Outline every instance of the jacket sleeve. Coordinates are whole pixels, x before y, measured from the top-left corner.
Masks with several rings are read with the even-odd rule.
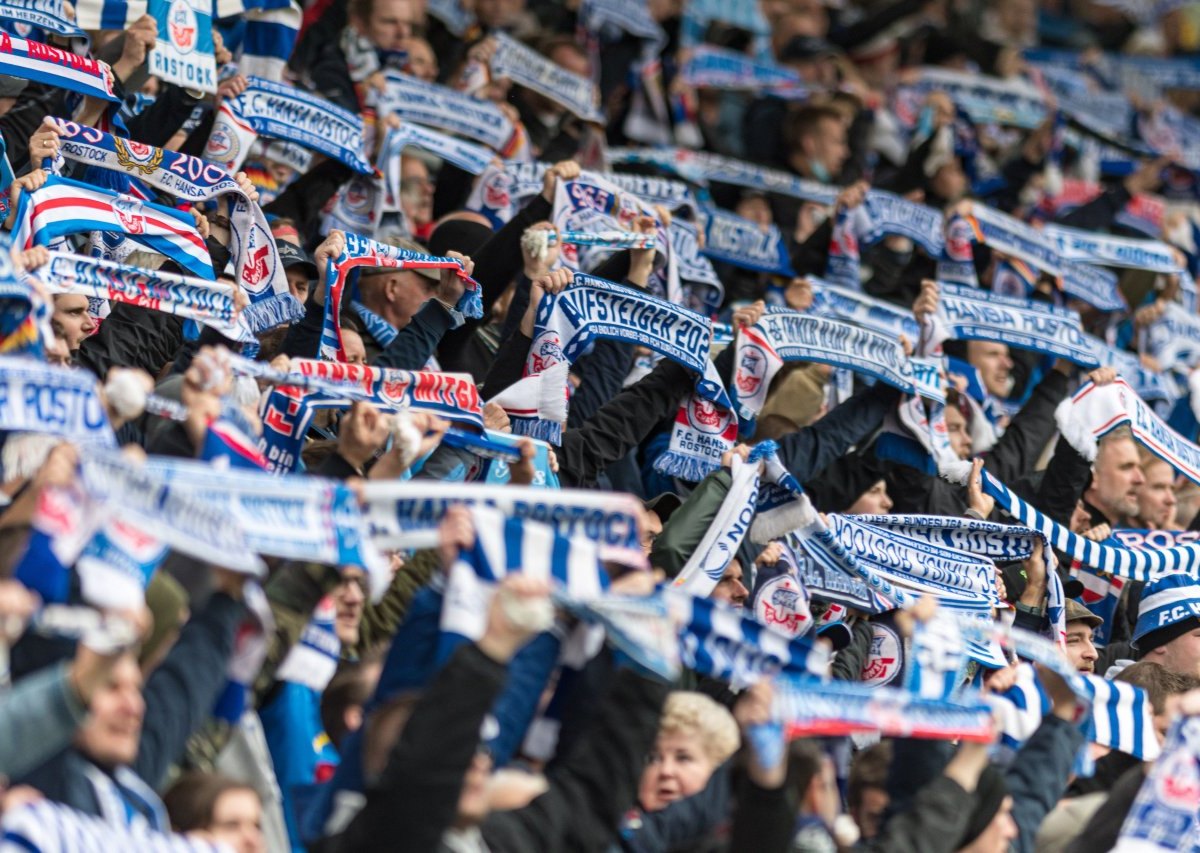
[[[860,392],[809,426],[779,438],[779,459],[801,485],[819,474],[836,459],[844,454],[854,445],[868,436],[881,425],[885,416],[898,402],[900,391],[878,382],[874,387]]]
[[[1088,230],[1105,230],[1111,227],[1116,216],[1132,198],[1123,182],[1109,189],[1093,200],[1072,210],[1057,221],[1063,225]]]
[[[389,345],[375,359],[374,366],[410,370],[422,370],[433,355],[444,335],[450,328],[453,321],[448,311],[436,300],[431,299],[420,309],[407,326],[401,329]]]
[[[366,790],[366,804],[346,830],[340,849],[360,851],[396,851],[398,839],[404,838],[403,850],[436,851],[443,833],[453,823],[465,775],[478,747],[481,724],[505,682],[506,668],[488,657],[473,644],[460,648],[433,681],[413,711],[377,785]]]
[[[733,822],[729,853],[785,853],[790,849],[795,827],[796,805],[789,793],[786,785],[771,789],[762,788],[746,778],[742,778],[738,787],[736,809]]]
[[[111,312],[95,333],[82,341],[77,357],[78,364],[91,370],[103,381],[112,366],[142,368],[153,377],[158,375],[164,366],[172,362],[183,342],[183,320],[175,316],[125,303],[113,303]]]
[[[226,667],[233,649],[235,629],[243,610],[241,603],[221,593],[215,593],[203,610],[185,625],[176,644],[159,667],[151,674],[144,687],[145,711],[137,757],[132,768],[150,787],[159,787],[171,765],[183,755],[188,739],[207,719],[226,681]]]
[[[650,557],[652,567],[663,569],[669,578],[677,576],[704,536],[729,491],[732,481],[732,474],[727,470],[722,469],[709,474],[673,513],[654,543]]]
[[[1046,516],[1063,525],[1068,525],[1076,504],[1085,488],[1090,471],[1090,463],[1075,450],[1065,438],[1060,437],[1045,471],[1033,503]]]
[[[860,619],[852,626],[852,640],[847,646],[836,653],[831,668],[831,677],[838,680],[851,681],[861,681],[863,667],[870,651],[871,642],[874,634],[872,624],[867,619]]]
[[[439,558],[435,550],[423,550],[415,553],[395,574],[387,590],[378,602],[367,606],[364,610],[359,630],[357,649],[360,655],[373,647],[390,640],[403,619],[416,593],[429,583],[439,566]]]
[[[1033,853],[1038,828],[1066,790],[1075,755],[1083,742],[1083,735],[1078,727],[1054,715],[1047,715],[1034,733],[1020,749],[1005,775],[1009,792],[1013,798],[1013,817],[1020,833],[1011,848],[1019,853]]]
[[[30,165],[28,148],[29,138],[39,127],[47,115],[65,115],[65,100],[70,93],[63,89],[38,83],[30,82],[21,93],[13,107],[0,117],[0,131],[14,175],[20,175],[27,171]]]
[[[622,457],[641,442],[662,420],[675,412],[682,397],[692,387],[692,374],[685,368],[664,358],[652,372],[608,402],[581,428],[565,431],[559,452],[560,476],[566,486],[585,487],[594,484],[598,476],[608,465]]]
[[[301,234],[315,233],[314,225],[324,206],[340,187],[354,175],[354,171],[337,160],[329,159],[313,167],[289,186],[277,197],[263,208],[264,213],[292,219],[297,223]]]
[[[548,631],[537,636],[521,649],[510,663],[508,683],[492,709],[492,714],[498,725],[499,733],[488,742],[495,767],[502,767],[508,764],[517,753],[536,714],[548,682],[557,665],[562,642],[561,638],[556,632]]]
[[[627,343],[611,340],[598,340],[590,354],[578,360],[582,381],[571,398],[567,425],[569,429],[582,427],[592,416],[598,412],[605,402],[614,398],[620,393],[625,377],[629,375],[633,358],[633,348]]]
[[[201,101],[191,96],[180,86],[167,84],[152,104],[128,122],[129,138],[147,144],[159,147],[165,146],[176,132],[180,130],[191,115],[194,109]]]
[[[1032,396],[1015,416],[997,443],[984,457],[989,472],[1003,482],[1014,481],[1031,469],[1056,431],[1055,410],[1067,394],[1067,376],[1052,369],[1034,390]]]
[[[23,777],[48,761],[70,744],[77,725],[85,718],[87,711],[68,682],[66,662],[42,669],[19,680],[0,700],[0,773],[11,779]]]
[[[625,811],[633,804],[644,759],[656,735],[663,702],[669,689],[666,684],[646,679],[629,670],[622,670],[617,676],[596,725],[565,758],[548,772],[549,790],[521,809],[493,814],[482,825],[484,838],[491,853],[605,849],[615,838],[617,827]]]
[[[872,853],[953,853],[958,847],[958,841],[965,832],[974,807],[974,797],[954,781],[943,775],[939,775],[919,790],[908,809],[896,814],[887,822],[879,835],[864,845],[863,849]]]

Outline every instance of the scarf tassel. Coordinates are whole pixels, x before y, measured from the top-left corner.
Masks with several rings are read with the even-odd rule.
[[[304,318],[305,308],[294,295],[289,292],[277,294],[253,303],[243,309],[242,316],[254,332],[261,332],[282,325],[290,324]]]

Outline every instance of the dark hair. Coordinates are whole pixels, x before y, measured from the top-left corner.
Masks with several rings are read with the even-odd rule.
[[[847,799],[849,808],[854,808],[861,804],[864,791],[872,788],[885,789],[889,769],[892,759],[892,741],[882,741],[855,755],[851,765],[848,782]]]
[[[321,698],[320,711],[322,725],[334,746],[340,751],[344,740],[351,733],[345,722],[345,710],[354,706],[363,706],[369,698],[374,688],[374,679],[368,677],[364,663],[360,661],[342,665],[327,686]]]
[[[216,803],[223,794],[232,791],[251,791],[258,797],[258,792],[251,786],[220,774],[197,771],[190,771],[183,774],[162,797],[170,819],[172,828],[179,833],[207,829],[212,825]]]
[[[837,109],[827,105],[812,105],[803,107],[788,115],[785,119],[783,127],[783,144],[788,151],[798,149],[802,139],[816,133],[822,121],[831,120],[841,123],[842,119],[841,113]]]
[[[1200,687],[1200,678],[1174,672],[1155,662],[1143,660],[1126,667],[1113,679],[1127,682],[1143,688],[1148,694],[1155,714],[1165,713],[1166,698]]]
[[[813,780],[821,772],[823,753],[819,746],[811,740],[798,739],[792,741],[789,746],[789,757],[787,771],[787,784],[792,789],[795,801],[802,802]]]

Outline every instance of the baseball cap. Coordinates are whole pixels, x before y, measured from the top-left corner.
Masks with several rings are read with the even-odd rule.
[[[1104,620],[1099,616],[1093,613],[1081,603],[1069,598],[1066,601],[1066,623],[1077,622],[1083,622],[1090,627],[1095,628],[1103,624]]]
[[[430,253],[428,249],[412,240],[405,238],[396,238],[387,242],[395,247],[423,255],[429,255]],[[440,270],[436,268],[415,268],[410,271],[439,283],[441,276]]]
[[[307,277],[311,280],[316,279],[319,274],[315,263],[311,256],[301,248],[291,243],[281,240],[276,240],[276,244],[279,258],[284,270],[297,266],[304,265]]]
[[[18,97],[28,84],[26,80],[8,75],[0,75],[0,97]]]
[[[1174,574],[1161,577],[1147,585],[1140,601],[1137,620],[1131,640],[1141,654],[1162,646],[1200,625],[1200,587],[1194,579],[1182,574]]]

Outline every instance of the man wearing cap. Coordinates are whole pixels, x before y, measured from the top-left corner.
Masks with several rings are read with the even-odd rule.
[[[1099,656],[1092,639],[1094,630],[1103,623],[1103,619],[1090,611],[1083,605],[1073,599],[1066,599],[1066,653],[1073,667],[1080,673],[1093,673]]]
[[[1200,677],[1200,586],[1194,578],[1179,573],[1161,577],[1146,586],[1139,605],[1138,616],[1132,639],[1140,659],[1155,662],[1178,674]]]
[[[302,303],[306,302],[311,284],[317,277],[318,273],[316,264],[304,249],[290,242],[277,238],[276,243],[279,259],[284,268],[291,294]]]

